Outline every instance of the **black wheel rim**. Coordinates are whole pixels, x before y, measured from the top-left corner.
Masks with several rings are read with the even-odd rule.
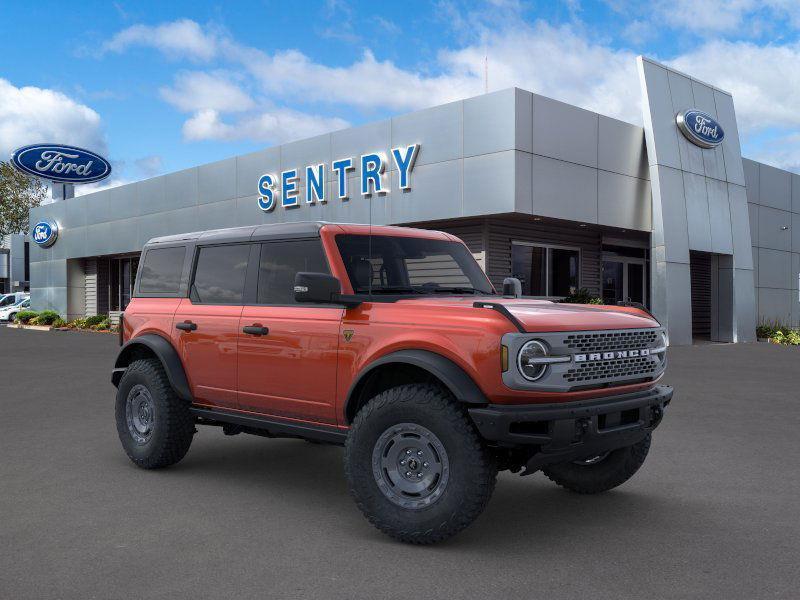
[[[378,487],[387,499],[397,506],[408,509],[417,510],[429,506],[438,500],[445,491],[450,475],[449,459],[444,446],[437,436],[430,430],[420,425],[412,423],[400,423],[389,428],[379,437],[374,447],[372,459],[373,474]]]
[[[129,433],[134,440],[139,444],[145,444],[150,438],[152,434],[154,423],[154,403],[151,395],[148,389],[144,385],[138,384],[131,388],[126,399],[126,421]]]

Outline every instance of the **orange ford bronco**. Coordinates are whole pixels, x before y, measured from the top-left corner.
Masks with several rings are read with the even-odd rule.
[[[132,299],[120,324],[121,347],[111,379],[117,388],[116,425],[124,449],[134,463],[146,469],[169,466],[184,458],[199,425],[221,427],[225,434],[251,433],[268,437],[292,437],[343,445],[346,477],[358,507],[378,529],[404,542],[431,543],[446,539],[469,525],[483,510],[492,494],[498,469],[530,474],[540,470],[555,483],[580,494],[600,493],[623,483],[639,469],[648,453],[652,433],[672,395],[672,388],[657,384],[665,369],[667,342],[665,331],[646,310],[629,306],[580,306],[498,294],[462,241],[447,233],[406,228],[319,223],[291,223],[227,229],[157,238],[145,245]]]

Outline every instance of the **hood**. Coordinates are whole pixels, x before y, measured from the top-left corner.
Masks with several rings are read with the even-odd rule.
[[[659,323],[644,311],[634,307],[556,303],[545,300],[518,298],[506,298],[499,296],[458,296],[456,297],[425,297],[401,301],[428,304],[438,307],[469,308],[476,302],[485,302],[504,306],[521,324],[526,332],[604,330],[658,327]],[[477,310],[490,310],[486,308]]]

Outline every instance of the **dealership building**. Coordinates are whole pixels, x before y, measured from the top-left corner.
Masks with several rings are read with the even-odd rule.
[[[556,299],[583,289],[607,302],[643,302],[668,327],[673,344],[691,344],[694,338],[716,341],[753,341],[758,321],[800,322],[798,275],[800,271],[800,176],[742,158],[733,99],[729,93],[642,57],[637,61],[642,93],[643,128],[516,88],[500,91],[282,145],[83,196],[68,198],[32,209],[31,224],[50,223],[55,231],[45,245],[30,244],[30,290],[34,309],[54,309],[69,318],[94,314],[118,315],[130,299],[140,252],[151,237],[209,229],[291,221],[320,221],[406,225],[448,231],[462,238],[498,289],[508,275],[520,278],[525,295]]]

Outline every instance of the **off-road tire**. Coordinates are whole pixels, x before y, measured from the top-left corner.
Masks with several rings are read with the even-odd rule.
[[[345,470],[350,492],[360,510],[375,527],[399,541],[417,544],[432,544],[449,538],[467,527],[482,513],[494,490],[497,470],[493,457],[485,447],[462,406],[443,388],[429,384],[407,384],[390,389],[375,396],[356,415],[347,437],[344,458]],[[382,435],[395,425],[409,423],[425,428],[436,436],[446,451],[449,467],[447,481],[440,496],[427,507],[412,509],[399,506],[388,499],[380,489],[372,467],[373,453]]]
[[[651,444],[651,436],[649,433],[646,438],[635,444],[612,451],[603,459],[595,464],[579,464],[572,462],[550,465],[542,469],[543,473],[555,483],[571,491],[581,494],[595,494],[607,491],[624,483],[636,473],[645,461]]]
[[[115,407],[117,431],[124,450],[128,456],[137,466],[147,469],[155,469],[172,465],[180,461],[185,455],[190,447],[195,430],[193,418],[189,411],[189,404],[177,396],[171,386],[161,363],[156,359],[141,359],[133,362],[128,366],[119,383]],[[126,405],[129,393],[137,385],[144,386],[152,398],[153,411],[152,432],[144,443],[137,442],[129,430],[126,414]]]

